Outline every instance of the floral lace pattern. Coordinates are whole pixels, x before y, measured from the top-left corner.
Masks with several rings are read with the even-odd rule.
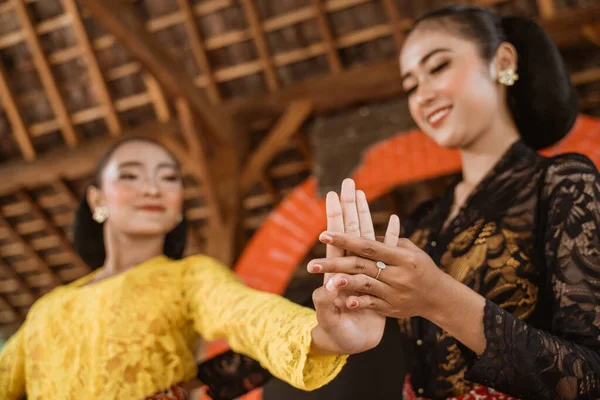
[[[207,257],[195,256],[179,261],[158,257],[112,278],[86,285],[93,276],[86,277],[70,285],[56,289],[35,304],[20,331],[10,339],[0,357],[0,399],[14,400],[26,393],[29,399],[51,398],[56,400],[117,398],[136,400],[195,378],[197,366],[191,350],[198,334],[209,340],[225,337],[235,351],[257,360],[274,375],[297,387],[308,390],[325,384],[335,377],[344,364],[345,357],[309,357],[312,328],[317,324],[315,312],[274,295],[253,290],[244,285],[228,268]]]

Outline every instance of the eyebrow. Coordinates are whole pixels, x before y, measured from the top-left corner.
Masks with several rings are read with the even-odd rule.
[[[138,161],[125,161],[127,162],[120,163],[118,166],[119,169],[129,167],[143,167],[143,163]],[[177,165],[173,163],[168,163],[164,162],[166,163],[162,163],[157,166],[158,169],[163,168],[170,168],[177,169]]]
[[[426,63],[430,58],[436,54],[443,52],[451,52],[451,49],[447,48],[438,48],[433,50],[428,53],[423,57],[421,59],[419,62],[419,65],[422,65]],[[404,74],[403,74],[401,78],[402,83],[403,81],[412,73],[408,72]]]

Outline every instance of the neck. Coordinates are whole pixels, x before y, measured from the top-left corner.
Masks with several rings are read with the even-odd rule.
[[[149,236],[134,236],[110,232],[110,229],[105,228],[105,239],[106,257],[103,270],[105,275],[109,276],[118,274],[143,263],[153,258],[164,254],[164,242],[165,238],[163,235]]]
[[[468,146],[461,148],[460,153],[462,161],[463,182],[468,186],[476,186],[490,171],[511,146],[519,140],[520,136],[516,127],[510,118],[502,118],[493,124],[484,132],[477,136],[479,138]]]

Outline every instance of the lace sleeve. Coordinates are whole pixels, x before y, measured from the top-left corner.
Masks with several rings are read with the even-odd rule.
[[[312,337],[312,330],[317,324],[315,311],[295,304],[288,300],[276,295],[251,289],[245,285],[226,267],[214,260],[207,257],[191,257],[184,278],[184,296],[195,328],[207,341],[225,337],[234,351],[256,360],[273,375],[300,389],[312,390],[324,385],[333,379],[341,370],[346,360],[347,356],[315,356],[309,354]]]
[[[600,397],[600,176],[592,163],[583,156],[569,155],[555,161],[549,166],[545,188],[547,195],[547,217],[545,224],[545,258],[549,276],[548,284],[553,294],[552,308],[550,312],[552,334],[532,327],[490,302],[485,306],[484,320],[487,348],[469,372],[469,379],[495,388],[503,392],[523,398],[540,399],[596,399]]]
[[[9,400],[14,400],[19,399],[25,395],[25,362],[23,336],[23,327],[21,327],[6,343],[0,356],[0,399]]]

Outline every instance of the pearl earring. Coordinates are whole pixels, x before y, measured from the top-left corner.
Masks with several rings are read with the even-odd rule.
[[[107,208],[105,207],[96,207],[93,214],[93,218],[97,223],[101,224],[105,222],[108,218],[109,216],[109,212]]]
[[[509,69],[504,70],[499,73],[498,82],[506,86],[513,86],[515,83],[519,78],[518,74],[511,68],[507,68]]]

